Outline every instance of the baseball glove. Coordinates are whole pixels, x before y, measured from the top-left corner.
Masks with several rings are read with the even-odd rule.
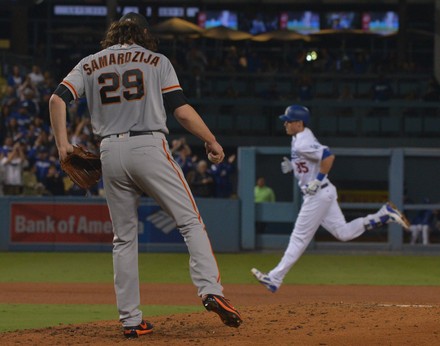
[[[81,147],[77,146],[73,146],[73,152],[69,153],[65,159],[60,162],[62,170],[67,174],[74,183],[84,189],[88,189],[98,182],[102,176],[101,163],[99,156],[85,150]]]

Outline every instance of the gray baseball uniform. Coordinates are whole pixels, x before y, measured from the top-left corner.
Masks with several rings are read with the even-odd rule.
[[[179,166],[172,157],[165,136],[168,132],[166,124],[166,114],[162,97],[165,93],[181,89],[177,76],[170,62],[164,55],[150,51],[136,44],[130,45],[115,45],[82,59],[79,63],[67,76],[62,83],[77,98],[85,94],[89,106],[94,133],[103,137],[101,144],[101,156],[104,184],[114,232],[113,258],[115,281],[115,288],[120,319],[124,326],[135,326],[141,322],[142,313],[139,309],[140,300],[138,270],[138,225],[137,208],[139,199],[142,193],[148,194],[166,211],[173,217],[188,247],[190,255],[190,273],[199,295],[212,294],[223,296],[219,272],[204,225],[189,187]]]

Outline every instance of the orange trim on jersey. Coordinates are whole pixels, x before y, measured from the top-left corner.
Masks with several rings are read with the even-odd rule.
[[[75,99],[78,99],[79,98],[75,88],[74,87],[71,83],[65,80],[64,79],[61,83],[61,84],[65,84],[73,93],[75,97]]]
[[[195,202],[192,196],[192,194],[189,190],[188,187],[179,171],[176,167],[174,162],[172,160],[170,155],[166,148],[165,140],[162,140],[163,144],[163,149],[166,155],[168,162],[169,162],[176,173],[184,188],[191,202],[192,206],[198,217],[199,222],[203,225],[203,229],[206,231],[205,224],[201,221],[201,216],[198,210]],[[208,239],[211,249],[217,268],[218,273],[217,282],[220,282],[221,278],[219,269],[218,268],[217,260],[216,259],[209,239]]]
[[[181,86],[179,85],[173,85],[175,86],[165,87],[167,88],[162,88],[162,92],[169,91],[173,89],[181,89]]]
[[[196,206],[196,204],[193,198],[191,193],[188,189],[187,184],[186,185],[180,173],[176,167],[175,166],[174,162],[172,161],[170,156],[167,150],[166,149],[165,141],[163,139],[163,148],[166,154],[168,160],[171,165],[177,174],[182,184],[185,189],[190,200],[192,204],[194,211],[197,213],[199,222],[202,223],[201,217]]]

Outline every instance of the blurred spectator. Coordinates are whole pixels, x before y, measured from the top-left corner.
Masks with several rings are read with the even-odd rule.
[[[232,197],[234,193],[233,180],[233,176],[236,171],[235,161],[237,156],[234,154],[229,156],[226,160],[218,164],[212,164],[210,170],[215,182],[215,197],[222,198],[228,198]]]
[[[276,198],[273,189],[266,185],[265,177],[258,177],[256,184],[254,188],[254,203],[270,203],[275,202]],[[257,233],[263,233],[267,226],[267,222],[256,222],[255,225]]]
[[[420,210],[417,214],[411,221],[411,225],[409,230],[411,233],[411,237],[410,244],[416,244],[421,240],[423,245],[429,245],[429,234],[433,221],[433,210],[426,209],[424,210]],[[429,198],[425,198],[423,202],[427,204],[431,203]],[[420,235],[422,236],[420,240]]]
[[[171,142],[171,152],[174,158],[181,168],[185,176],[194,169],[193,159],[192,154],[191,148],[189,146],[186,142],[186,137],[182,137]]]
[[[23,107],[26,108],[28,116],[31,118],[35,117],[39,112],[39,101],[35,102],[33,91],[27,89],[24,93],[24,100],[23,100],[19,103],[19,107]]]
[[[214,197],[215,193],[215,183],[214,179],[208,170],[208,164],[206,160],[201,160],[196,164],[196,169],[190,172],[187,176],[188,182],[190,186],[192,192],[195,197]]]
[[[0,163],[3,167],[4,171],[4,195],[18,195],[22,194],[23,190],[23,170],[28,164],[25,154],[22,147],[18,141],[14,145],[11,151],[4,157],[2,159]]]
[[[76,125],[75,130],[71,138],[71,141],[72,145],[79,145],[87,148],[89,139],[92,134],[91,126],[91,122],[90,118],[86,117],[79,119],[79,121]]]
[[[19,133],[24,134],[31,123],[32,121],[32,115],[30,114],[28,109],[25,103],[21,102],[20,102],[19,106],[16,111],[14,111],[10,114],[9,119],[9,130],[14,133],[15,133],[14,137]],[[15,122],[13,121],[11,120],[15,120]]]
[[[41,195],[45,194],[45,188],[43,184],[42,183],[38,181],[36,174],[36,168],[37,167],[28,165],[28,166],[23,169],[23,195],[28,196],[33,196],[37,195],[41,196]]]
[[[58,196],[63,195],[65,194],[64,185],[64,181],[59,171],[54,163],[51,163],[47,172],[47,174],[45,180],[45,187],[49,195]]]
[[[266,185],[266,182],[264,177],[259,177],[257,180],[256,185],[254,189],[254,197],[255,203],[270,202],[275,202],[276,198],[275,194],[273,190],[273,189]]]
[[[31,100],[37,105],[39,104],[40,96],[38,88],[33,84],[29,76],[27,76],[24,81],[19,87],[18,85],[17,91],[18,97],[20,101]]]
[[[8,106],[6,107],[12,108],[17,106],[19,100],[17,94],[16,89],[13,89],[15,88],[11,86],[7,86],[4,94],[1,100],[1,107],[3,110],[3,107]]]
[[[4,155],[5,157],[12,150],[14,143],[13,138],[9,136],[5,138],[3,144],[1,148],[1,151]]]
[[[44,77],[41,71],[41,70],[40,66],[36,65],[33,65],[32,68],[31,72],[28,75],[28,76],[33,84],[34,86],[38,87],[43,83],[44,79]]]
[[[23,73],[22,73],[20,68],[19,65],[14,65],[13,64],[11,73],[8,74],[7,80],[7,84],[15,89],[16,89],[23,83],[24,79]]]
[[[38,148],[36,160],[34,165],[35,167],[35,173],[38,181],[44,184],[46,183],[45,180],[47,176],[49,168],[53,163],[50,161],[49,156],[49,152],[48,148],[42,146]]]

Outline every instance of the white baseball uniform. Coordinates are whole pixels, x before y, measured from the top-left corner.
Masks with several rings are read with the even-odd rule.
[[[320,225],[341,241],[348,241],[361,235],[366,229],[367,225],[380,223],[379,213],[369,215],[363,218],[359,218],[347,223],[337,201],[337,190],[327,177],[322,180],[321,186],[315,195],[304,194],[303,202],[290,237],[288,246],[279,264],[267,274],[275,286],[279,287],[282,283],[285,276],[306,249]],[[292,137],[291,148],[291,160],[294,174],[298,181],[300,189],[305,192],[308,183],[316,178],[319,172],[320,164],[324,151],[328,151],[328,147],[321,145],[308,127],[303,131]]]

